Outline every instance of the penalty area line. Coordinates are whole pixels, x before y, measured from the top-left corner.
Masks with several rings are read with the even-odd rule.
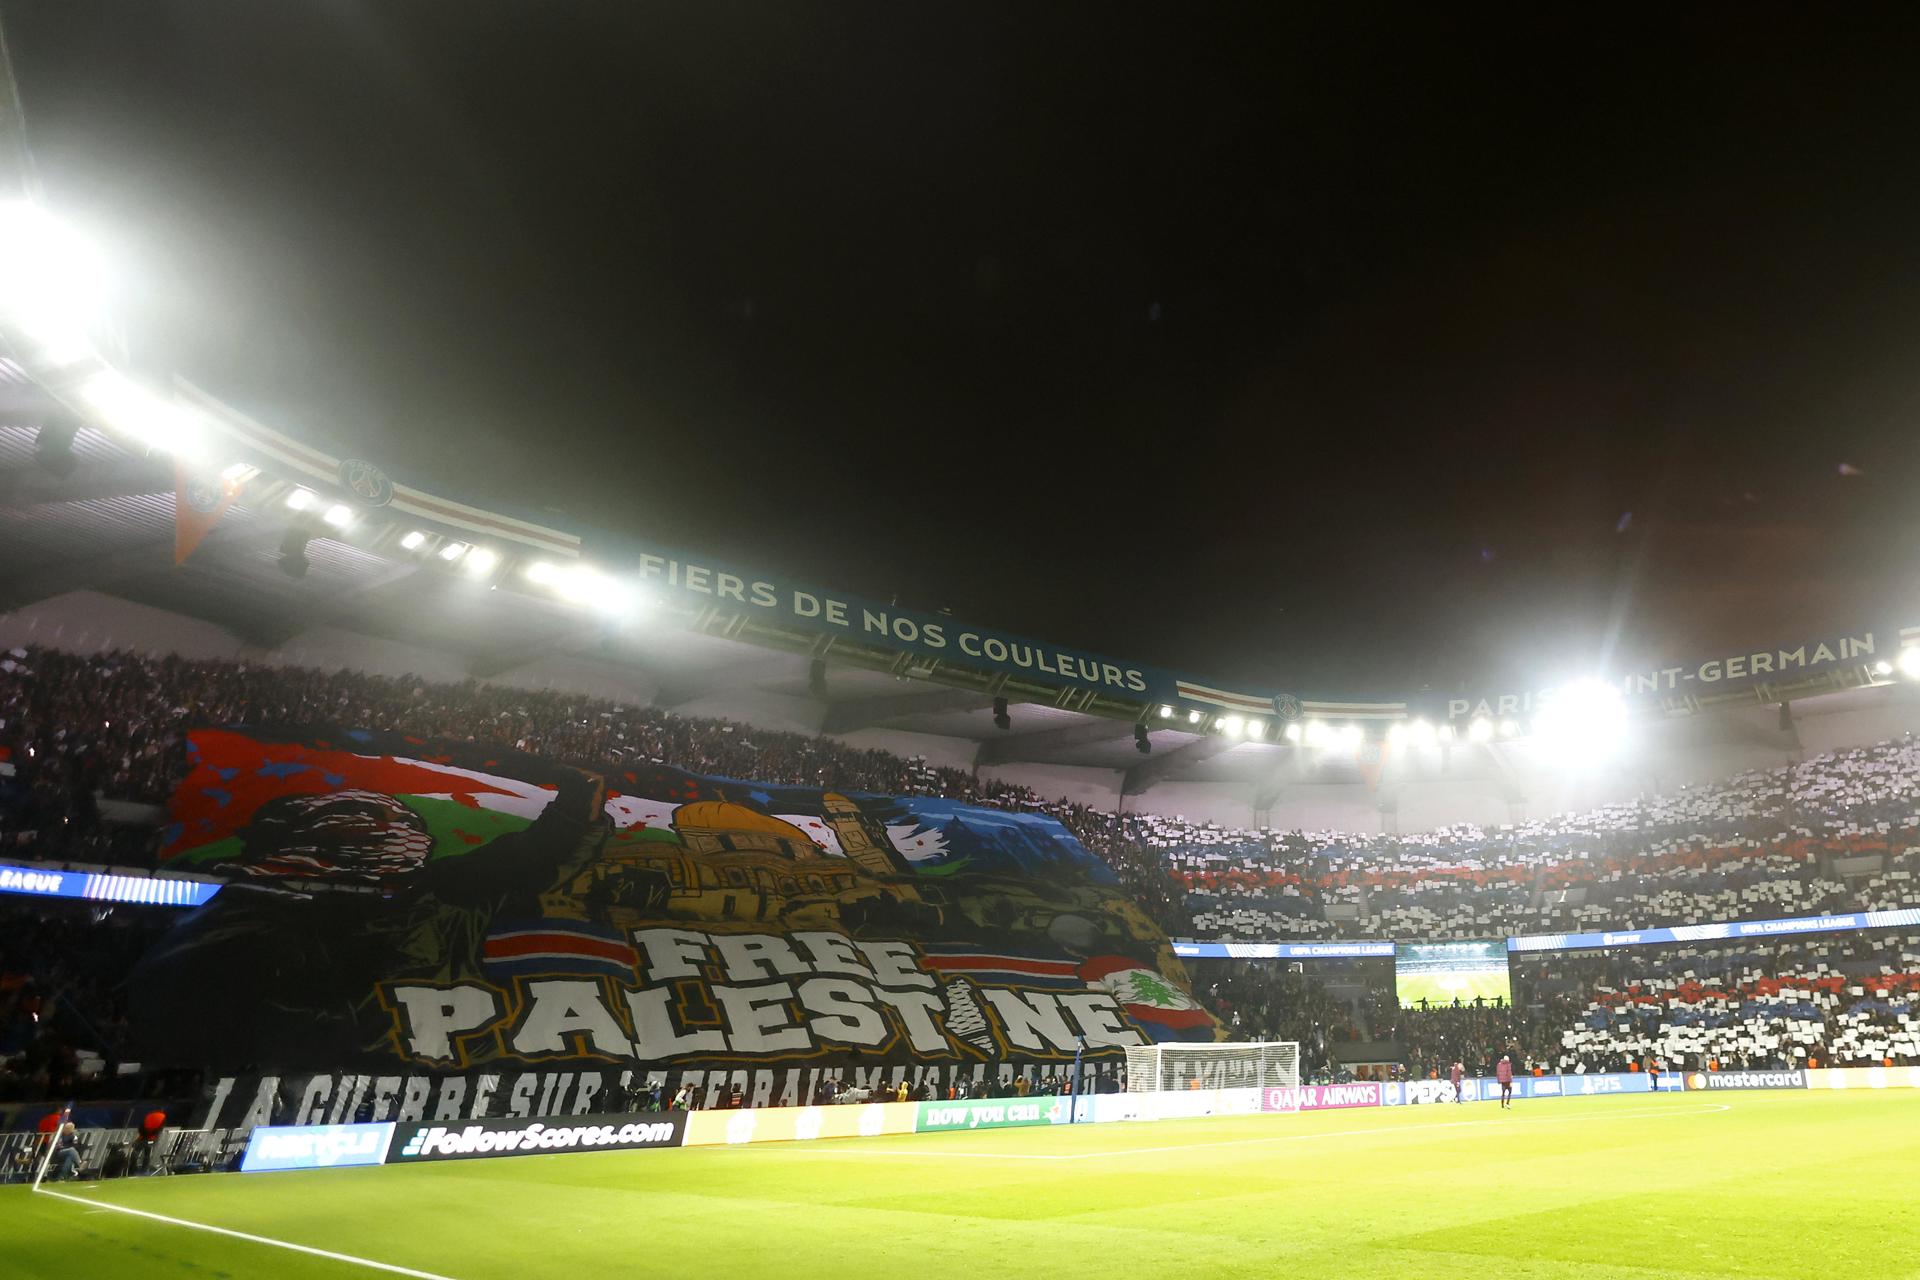
[[[42,1189],[38,1193],[85,1206],[96,1211],[108,1210],[175,1226],[203,1231],[256,1244],[283,1249],[329,1260],[422,1280],[453,1280],[444,1275],[276,1239],[110,1203],[86,1199],[67,1193]]]

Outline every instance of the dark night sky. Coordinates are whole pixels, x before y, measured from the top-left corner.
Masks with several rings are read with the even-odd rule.
[[[1254,685],[1331,693],[1386,692],[1599,657],[1617,627],[1619,656],[1675,656],[1812,635],[1865,619],[1920,620],[1920,42],[1908,9],[1752,7],[1265,6],[1245,19],[1194,6],[521,3],[401,0],[1,0],[49,202],[101,226],[130,270],[126,298],[134,361],[464,492],[1087,648]]]

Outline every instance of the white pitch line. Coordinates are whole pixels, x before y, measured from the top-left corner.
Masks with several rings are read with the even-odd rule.
[[[1105,1151],[1063,1154],[924,1151],[890,1148],[841,1148],[834,1144],[823,1145],[773,1144],[743,1148],[766,1151],[778,1149],[793,1152],[928,1159],[970,1158],[975,1159],[1069,1161],[1170,1153],[1213,1148],[1314,1140],[1325,1138],[1379,1134],[1419,1134],[1441,1129],[1485,1126],[1489,1121],[1476,1119],[1417,1125],[1400,1125],[1146,1147],[1128,1147]],[[1729,1104],[1704,1104],[1695,1108],[1679,1110],[1664,1107],[1597,1115],[1529,1118],[1525,1124],[1570,1123],[1649,1116],[1702,1115],[1731,1110]]]
[[[89,1200],[70,1194],[41,1188],[40,1194],[88,1206],[96,1210],[110,1210],[176,1226],[204,1231],[257,1244],[284,1249],[313,1256],[422,1280],[453,1280],[447,1276],[262,1236],[109,1203]]]

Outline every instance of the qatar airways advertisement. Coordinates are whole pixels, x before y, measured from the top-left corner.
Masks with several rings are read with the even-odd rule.
[[[1344,1084],[1266,1088],[1262,1095],[1262,1110],[1269,1112],[1286,1112],[1367,1107],[1376,1107],[1383,1104],[1382,1087],[1379,1082],[1358,1081]]]

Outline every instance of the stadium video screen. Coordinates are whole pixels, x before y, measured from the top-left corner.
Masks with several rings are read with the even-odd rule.
[[[1396,991],[1400,1006],[1418,1006],[1423,999],[1431,1005],[1450,1005],[1456,1000],[1469,1005],[1477,997],[1489,1003],[1497,998],[1511,1004],[1511,990],[1506,944],[1501,940],[1456,942],[1404,943],[1396,945]]]

